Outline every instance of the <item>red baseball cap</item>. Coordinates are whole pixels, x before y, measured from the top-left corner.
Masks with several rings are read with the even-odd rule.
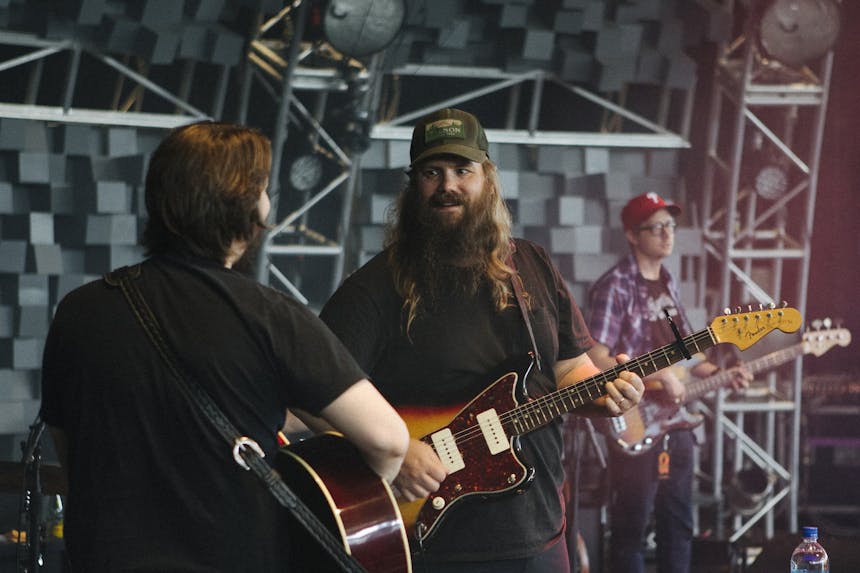
[[[655,192],[649,192],[632,198],[621,211],[621,218],[625,229],[634,229],[640,225],[658,210],[665,209],[673,216],[679,216],[682,212],[681,207],[669,201],[665,200]]]

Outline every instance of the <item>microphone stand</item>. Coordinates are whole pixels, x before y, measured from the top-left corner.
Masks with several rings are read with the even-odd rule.
[[[41,486],[40,468],[41,458],[41,437],[46,427],[45,423],[38,414],[31,427],[27,440],[21,444],[23,452],[22,461],[24,468],[24,481],[22,489],[19,518],[19,531],[27,537],[23,541],[19,538],[17,551],[18,573],[35,573],[40,570],[44,562],[43,548],[45,541],[45,525],[42,519],[43,498]]]

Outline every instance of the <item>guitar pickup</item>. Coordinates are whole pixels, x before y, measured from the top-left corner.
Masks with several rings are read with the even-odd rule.
[[[465,463],[456,443],[454,436],[449,428],[444,428],[432,434],[431,439],[436,452],[449,474],[465,468]]]
[[[491,408],[480,413],[476,417],[484,437],[488,449],[491,455],[494,455],[506,451],[511,447],[495,409]]]

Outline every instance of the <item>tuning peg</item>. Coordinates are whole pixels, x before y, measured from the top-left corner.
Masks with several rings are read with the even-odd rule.
[[[735,312],[739,314],[742,313],[742,307],[739,305],[735,307]]]
[[[830,329],[832,324],[832,322],[830,318],[829,317],[825,317],[822,322],[825,329]]]
[[[725,307],[723,310],[723,314],[728,316],[732,314],[732,311],[730,307]]]
[[[811,322],[811,326],[816,330],[820,330],[822,325],[822,321],[818,319],[816,319]]]
[[[770,302],[768,305],[768,308],[772,310],[775,309],[776,305],[774,302]]]
[[[781,303],[781,308],[787,308],[788,304],[787,301],[783,300]]]

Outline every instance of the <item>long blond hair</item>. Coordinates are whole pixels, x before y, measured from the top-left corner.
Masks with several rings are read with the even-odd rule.
[[[408,183],[399,196],[392,211],[385,242],[389,263],[393,271],[396,290],[403,299],[403,309],[406,313],[406,327],[407,333],[415,319],[422,301],[421,289],[418,283],[420,258],[414,256],[414,235],[418,224],[416,211],[418,193],[416,168],[408,172]],[[478,246],[482,259],[483,274],[489,282],[495,308],[500,311],[509,305],[512,297],[511,277],[516,273],[508,263],[513,249],[511,233],[511,215],[501,195],[501,188],[496,165],[488,159],[482,163],[485,179],[485,194],[489,207],[487,215],[487,233],[481,239]]]

